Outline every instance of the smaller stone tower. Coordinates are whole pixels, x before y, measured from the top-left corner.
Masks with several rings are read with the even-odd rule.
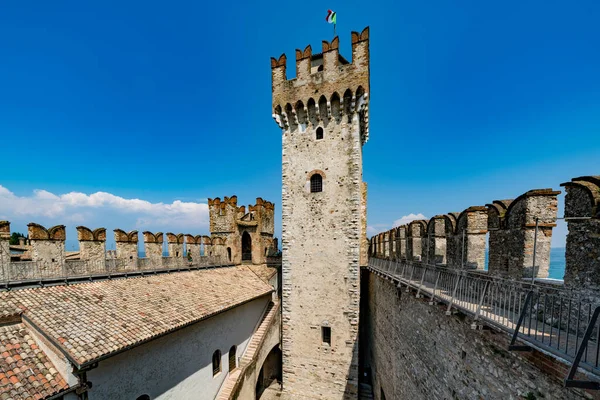
[[[254,205],[249,205],[247,212],[245,206],[237,206],[237,195],[225,197],[221,202],[221,198],[208,199],[210,222],[210,227],[212,238],[212,252],[216,255],[225,257],[230,263],[237,264],[244,262],[256,264],[266,263],[266,256],[273,246],[274,234],[274,204],[259,197]]]

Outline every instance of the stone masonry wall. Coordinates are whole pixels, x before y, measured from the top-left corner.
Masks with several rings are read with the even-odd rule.
[[[116,245],[116,258],[124,260],[130,260],[129,267],[135,268],[137,264],[138,254],[138,231],[132,231],[127,233],[124,231],[119,229],[115,229],[114,233]]]
[[[323,71],[310,74],[311,47],[298,52],[298,78],[287,81],[285,73],[285,56],[272,60],[274,118],[282,130],[283,163],[282,170],[282,272],[283,276],[282,315],[283,388],[285,399],[356,399],[358,386],[358,349],[359,275],[361,246],[364,241],[363,203],[366,196],[362,183],[362,145],[367,138],[366,111],[369,78],[368,61],[368,29],[361,34],[354,33],[352,64],[343,65],[339,62],[338,39],[323,43]],[[323,192],[310,193],[310,177],[318,173],[323,179]],[[331,345],[323,342],[322,331],[324,327],[331,328]],[[323,139],[316,139],[316,128],[323,128]]]
[[[39,261],[53,264],[59,267],[64,264],[65,254],[65,241],[66,237],[64,225],[55,226],[51,228],[47,229],[38,224],[30,223],[28,226],[28,234],[31,244],[32,250],[31,248],[32,261]]]
[[[584,393],[576,389],[565,389],[562,382],[567,370],[565,365],[537,351],[517,353],[508,351],[509,334],[493,330],[473,330],[469,319],[458,315],[446,316],[444,307],[429,304],[421,299],[416,299],[413,292],[399,291],[394,284],[364,270],[362,279],[369,281],[362,284],[369,289],[363,296],[368,311],[362,317],[366,327],[362,331],[367,337],[362,339],[368,348],[363,352],[366,356],[365,367],[371,369],[375,399],[381,400],[381,392],[385,394],[386,399],[409,399],[413,400],[446,399],[476,400],[483,399],[594,399],[594,393]]]
[[[442,216],[434,216],[429,222],[427,227],[428,241],[427,245],[428,255],[427,263],[434,264],[446,264],[446,248],[445,225],[445,218]]]
[[[77,226],[79,245],[80,259],[95,262],[104,262],[106,255],[105,243],[106,239],[106,228],[99,228],[93,231],[87,227],[81,226]]]
[[[596,290],[600,289],[600,176],[587,176],[572,179],[572,181],[561,184],[566,188],[565,207],[565,216],[568,220],[568,228],[569,232],[567,237],[566,250],[565,284],[571,287],[583,288]]]
[[[143,232],[144,240],[144,247],[145,257],[149,259],[156,260],[161,260],[163,256],[163,246],[164,236],[162,232],[154,233],[147,231]]]
[[[10,223],[7,221],[0,221],[0,281],[4,278],[8,267],[10,262],[10,251],[9,247],[10,231]]]

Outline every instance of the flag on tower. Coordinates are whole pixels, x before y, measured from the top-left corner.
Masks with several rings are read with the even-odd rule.
[[[326,19],[327,22],[330,23],[336,24],[336,12],[331,11],[333,10],[328,10],[328,13]]]

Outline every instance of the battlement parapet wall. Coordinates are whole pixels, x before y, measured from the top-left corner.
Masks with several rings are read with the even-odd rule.
[[[495,200],[484,206],[471,206],[459,213],[455,212],[437,215],[428,221],[414,221],[408,224],[374,236],[370,242],[370,254],[380,257],[411,261],[418,260],[431,264],[445,265],[456,269],[485,270],[486,242],[489,249],[488,271],[490,274],[513,278],[532,277],[547,278],[549,273],[552,230],[556,225],[558,209],[558,195],[562,192],[551,189],[535,189],[522,194],[514,199]],[[572,211],[565,211],[565,215],[577,213],[589,216],[597,211],[597,197],[594,191],[597,178],[584,176],[562,186],[572,187],[572,194],[566,198],[566,210],[570,207]],[[583,268],[582,261],[576,267],[567,261],[567,270],[574,271]],[[571,221],[569,221],[571,244],[574,238],[583,236],[571,229]],[[583,198],[584,205],[571,205],[575,202],[581,203]],[[588,225],[593,226],[594,222],[587,220]],[[535,243],[535,269],[534,265],[534,241]],[[589,233],[587,237],[589,246]],[[395,243],[391,243],[392,237]]]
[[[184,257],[184,251],[183,247],[184,241],[184,236],[182,233],[176,234],[170,232],[166,234],[167,238],[168,246],[168,253],[170,257]]]
[[[202,253],[202,235],[197,235],[185,234],[186,252],[185,257],[191,256],[193,259],[193,255]]]
[[[566,249],[565,284],[579,288],[589,288],[595,291],[600,290],[600,176],[586,176],[574,178],[570,181],[560,184],[566,189],[565,204],[565,217],[568,221],[569,233],[567,237]]]
[[[143,234],[146,258],[140,258],[138,252],[138,231],[134,230],[129,232],[119,229],[114,230],[116,250],[106,250],[106,228],[93,229],[83,226],[76,226],[79,245],[79,252],[70,253],[68,257],[65,251],[66,229],[63,224],[46,229],[43,225],[35,223],[28,224],[30,248],[26,253],[31,255],[31,259],[12,260],[9,247],[10,225],[9,221],[1,221],[0,230],[0,282],[6,282],[36,279],[53,279],[74,276],[83,276],[87,274],[160,269],[195,265],[202,260],[206,261],[213,241],[209,236],[167,233],[169,243],[172,256],[163,257],[164,236],[163,232],[153,233],[146,230]],[[218,258],[219,262],[226,262],[225,258]],[[183,249],[184,243],[187,249],[185,255]],[[209,254],[216,260],[216,254]]]
[[[30,223],[28,226],[28,235],[31,246],[31,253],[32,261],[37,261],[48,260],[52,263],[56,264],[60,266],[64,263],[65,255],[65,247],[66,233],[64,225],[58,225],[47,229],[41,225],[34,223]]]
[[[105,245],[106,239],[106,228],[98,228],[94,230],[84,226],[77,226],[78,237],[80,253],[80,259],[93,261],[104,260],[106,256],[106,249]]]
[[[7,265],[10,261],[10,221],[0,221],[0,271],[3,265]]]
[[[163,258],[163,250],[164,236],[163,232],[159,232],[155,234],[149,231],[143,232],[144,244],[144,251],[146,258],[155,260]]]
[[[287,58],[284,53],[277,59],[271,57],[273,106],[273,117],[280,128],[284,130],[305,132],[308,126],[315,128],[321,124],[327,126],[330,121],[341,123],[344,115],[351,119],[356,115],[360,124],[361,143],[364,144],[368,139],[368,101],[370,88],[369,73],[369,27],[360,32],[352,32],[352,59],[351,63],[339,54],[339,38],[335,37],[331,42],[322,41],[322,53],[314,54],[310,45],[303,50],[296,50],[296,78],[288,80],[286,74]]]

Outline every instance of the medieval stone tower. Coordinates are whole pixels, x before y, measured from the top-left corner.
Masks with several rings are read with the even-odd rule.
[[[358,335],[360,266],[367,264],[366,219],[366,188],[362,178],[362,147],[368,137],[369,59],[369,28],[360,33],[352,32],[352,63],[339,54],[339,38],[322,42],[322,54],[313,54],[310,46],[296,52],[296,78],[288,80],[286,76],[286,55],[271,60],[272,71],[273,117],[282,130],[282,165],[283,335],[283,387],[287,398],[308,399],[356,399],[358,382]]]

